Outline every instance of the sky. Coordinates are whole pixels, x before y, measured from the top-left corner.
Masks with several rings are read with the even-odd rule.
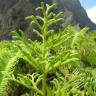
[[[96,23],[96,0],[80,0],[81,4],[85,9],[87,13],[89,18],[95,23]]]

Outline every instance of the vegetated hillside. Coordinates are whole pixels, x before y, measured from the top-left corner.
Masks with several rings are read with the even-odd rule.
[[[59,11],[63,10],[61,11],[65,12],[65,21],[63,25],[65,26],[70,24],[75,25],[81,26],[79,27],[82,28],[86,26],[88,26],[92,29],[96,29],[96,25],[92,22],[91,21],[88,17],[84,9],[81,5],[79,1],[80,0],[4,0],[0,0],[0,27],[1,31],[0,35],[3,36],[1,39],[9,38],[10,36],[10,31],[14,30],[15,29],[20,29],[25,30],[28,35],[30,36],[30,32],[31,28],[29,26],[28,28],[29,21],[28,23],[25,19],[25,17],[32,14],[36,15],[37,14],[35,10],[36,6],[40,5],[40,2],[43,1],[49,4],[56,2],[57,4],[57,10]],[[36,38],[35,34],[32,34],[34,38],[35,36]]]

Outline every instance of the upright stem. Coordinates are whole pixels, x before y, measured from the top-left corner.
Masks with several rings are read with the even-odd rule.
[[[42,89],[43,93],[43,96],[47,96],[47,92],[46,79],[46,74],[44,72],[43,76],[42,85],[43,85]]]
[[[44,95],[42,96],[47,96],[47,92],[46,83],[46,78],[47,76],[45,72],[45,64],[44,66],[43,73],[44,71],[43,75],[42,86],[42,90]],[[46,40],[44,40],[43,44],[43,48],[42,55],[43,53],[43,58],[45,58],[46,50]]]
[[[43,45],[42,52],[43,58],[45,58],[46,52],[46,40],[47,30],[46,26],[47,22],[46,14],[45,13],[44,19],[43,32],[43,37],[44,35],[43,41]],[[43,96],[47,96],[47,88],[46,81],[47,75],[45,71],[45,67],[46,65],[45,63],[44,68],[43,73],[44,71],[43,75],[42,86]]]

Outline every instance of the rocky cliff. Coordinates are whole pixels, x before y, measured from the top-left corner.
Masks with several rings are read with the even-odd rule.
[[[67,8],[67,11],[70,11],[73,18],[73,21],[76,21],[77,25],[78,23],[81,29],[82,28],[86,26],[88,26],[92,29],[96,29],[96,25],[89,19],[85,10],[81,5],[79,0],[57,0],[58,7],[62,10],[66,10]],[[66,15],[66,14],[65,13],[65,15]],[[70,18],[70,15],[69,16]]]
[[[49,4],[54,3],[52,2],[56,2],[57,4],[57,11],[61,11],[65,12],[65,19],[64,26],[66,26],[70,24],[73,25],[77,25],[81,28],[86,27],[84,26],[88,26],[92,29],[96,29],[96,25],[92,22],[91,21],[88,17],[85,10],[84,9],[81,5],[79,1],[80,0],[0,0],[0,28],[1,32],[0,35],[3,37],[0,37],[2,39],[11,37],[10,36],[10,32],[15,29],[19,29],[26,30],[27,34],[30,34],[30,29],[29,22],[25,20],[25,17],[32,14],[36,15],[37,13],[35,11],[36,6],[38,6],[39,5],[41,1],[43,1]],[[33,37],[35,37],[34,33],[33,35],[32,33]]]

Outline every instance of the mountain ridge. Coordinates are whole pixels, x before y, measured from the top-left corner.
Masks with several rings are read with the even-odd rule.
[[[59,11],[63,11],[65,15],[65,20],[63,25],[66,26],[70,24],[71,25],[76,25],[81,28],[85,27],[86,26],[90,27],[91,31],[92,30],[96,29],[96,25],[89,19],[85,10],[81,5],[79,0],[52,0],[54,1],[50,0],[4,0],[0,0],[0,27],[1,31],[0,35],[4,37],[4,36],[7,37],[7,34],[10,38],[11,31],[17,29],[21,29],[25,31],[26,31],[26,32],[29,36],[30,38],[30,34],[31,28],[30,30],[29,22],[25,20],[25,17],[29,15],[35,15],[37,14],[35,10],[36,6],[39,6],[42,1],[46,3],[51,4],[54,2],[57,3],[57,10]],[[34,38],[36,37],[34,33],[32,33],[32,34]]]

